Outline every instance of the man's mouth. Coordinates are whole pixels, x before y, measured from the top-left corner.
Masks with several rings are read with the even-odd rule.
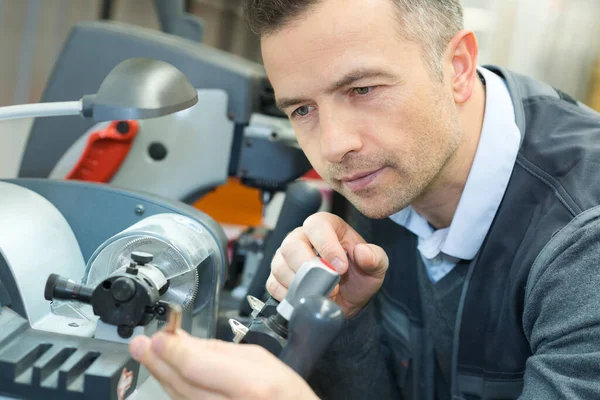
[[[361,172],[346,176],[339,179],[342,184],[347,188],[352,191],[359,191],[364,189],[371,185],[377,178],[385,169],[384,167],[378,169],[364,172]]]

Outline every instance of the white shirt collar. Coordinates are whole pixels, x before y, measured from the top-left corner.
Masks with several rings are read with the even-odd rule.
[[[448,228],[435,231],[427,221],[409,206],[389,217],[395,222],[405,227],[419,237],[419,250],[423,256],[430,259],[436,257],[440,252],[458,259],[471,260],[477,254],[492,223],[503,197],[513,169],[520,145],[520,132],[515,122],[514,107],[505,83],[499,76],[483,68],[479,68],[486,82],[486,106],[481,136],[471,170],[451,224]]]

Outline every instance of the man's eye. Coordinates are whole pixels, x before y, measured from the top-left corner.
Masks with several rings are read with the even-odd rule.
[[[296,109],[293,114],[294,114],[298,116],[305,116],[310,112],[310,108],[307,106],[303,106]]]
[[[353,89],[356,94],[360,95],[364,95],[368,94],[372,91],[373,87],[358,87],[360,88],[355,88]]]

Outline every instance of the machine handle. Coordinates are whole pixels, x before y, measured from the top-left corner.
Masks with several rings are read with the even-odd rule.
[[[270,273],[270,269],[271,261],[281,244],[289,232],[302,225],[305,219],[318,211],[321,206],[322,200],[321,192],[315,186],[303,181],[296,181],[288,186],[284,202],[281,209],[276,225],[265,241],[265,247],[263,253],[263,258],[249,286],[248,295],[261,299],[265,293],[265,285]],[[242,302],[240,312],[241,316],[248,316],[252,313],[252,309],[247,302]]]
[[[94,288],[89,288],[76,283],[68,279],[52,273],[47,280],[44,292],[44,296],[46,300],[51,301],[55,299],[72,300],[77,300],[83,303],[91,304],[91,301]]]
[[[333,267],[319,257],[315,257],[314,259],[302,265],[296,274],[289,288],[286,296],[276,308],[277,312],[284,318],[289,321],[295,309],[303,298],[308,298],[314,296],[322,296],[327,297],[335,287],[339,281],[340,277]]]
[[[311,373],[316,363],[322,356],[328,347],[342,329],[345,319],[343,313],[338,305],[330,299],[320,296],[302,298],[299,302],[289,323],[288,329],[289,333],[288,342],[280,354],[279,359],[290,367],[303,378],[307,379]]]

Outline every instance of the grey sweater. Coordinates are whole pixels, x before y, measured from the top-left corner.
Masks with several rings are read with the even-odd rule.
[[[521,399],[600,399],[600,218],[594,218],[583,225],[563,231],[551,243],[542,260],[538,260],[539,267],[530,277],[525,298],[522,325],[533,354],[527,362]],[[362,312],[347,322],[344,330],[317,366],[309,382],[317,394],[324,399],[402,399],[388,363],[387,357],[380,344],[380,329],[376,301],[372,301]],[[442,359],[441,364],[450,361]],[[443,356],[448,357],[445,350]]]

